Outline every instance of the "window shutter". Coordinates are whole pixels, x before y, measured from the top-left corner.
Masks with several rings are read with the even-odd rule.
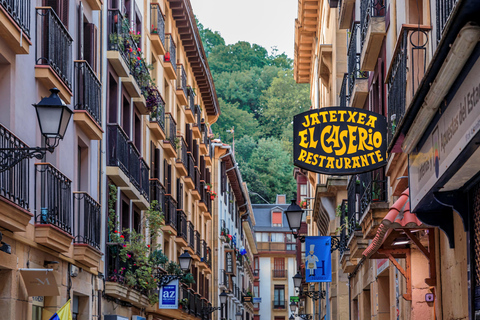
[[[97,28],[94,23],[89,23],[85,25],[85,29],[84,52],[84,60],[86,60],[94,71],[98,70],[97,69],[97,56],[96,52],[97,42]]]
[[[168,174],[167,167],[168,169],[168,164],[166,159],[164,159],[164,177],[163,182],[164,180],[163,184],[166,189],[167,186],[167,180]]]
[[[69,11],[69,0],[60,0],[60,6],[61,4],[60,12],[59,16],[65,27],[68,31]]]
[[[84,60],[84,42],[85,38],[84,31],[84,19],[83,6],[82,2],[80,2],[78,8],[78,19],[77,23],[78,39],[78,60]]]

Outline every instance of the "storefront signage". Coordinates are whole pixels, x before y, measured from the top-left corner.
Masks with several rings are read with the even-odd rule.
[[[297,296],[290,296],[290,302],[299,302],[299,298],[301,297]]]
[[[468,74],[449,104],[445,111],[443,111],[437,123],[418,152],[409,155],[410,193],[412,207],[414,210],[422,199],[432,188],[438,180],[452,164],[458,156],[465,148],[471,140],[478,132],[480,128],[480,60],[478,60]],[[473,175],[467,174],[464,179],[461,177],[456,177],[443,186],[442,191],[454,190],[460,188]],[[478,163],[478,159],[474,159],[475,163]]]
[[[160,288],[159,297],[159,309],[178,309],[179,289],[178,291],[179,285],[179,280],[174,280],[169,283],[170,284],[165,285]]]
[[[305,238],[305,248],[306,250],[305,255],[306,277],[305,275],[306,282],[331,282],[332,277],[331,264],[331,236],[310,236]]]
[[[329,108],[314,109],[294,116],[294,164],[309,171],[327,174],[343,175],[370,171],[386,165],[387,161],[386,152],[387,148],[386,131],[387,125],[386,118],[379,114],[362,109],[341,107],[327,107]]]
[[[254,297],[253,299],[253,303],[261,303],[261,297]]]
[[[230,249],[226,250],[225,251],[225,267],[226,265],[225,272],[228,274],[235,274],[236,257],[234,251]]]
[[[243,302],[252,302],[252,297],[250,296],[243,296]]]

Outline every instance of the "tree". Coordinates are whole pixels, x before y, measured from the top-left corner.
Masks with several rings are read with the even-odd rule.
[[[308,110],[311,103],[309,96],[309,88],[308,84],[297,84],[294,79],[292,70],[278,72],[278,77],[274,78],[270,86],[263,94],[260,98],[260,103],[259,118],[261,129],[265,136],[270,137],[282,138],[283,134],[285,130],[293,120],[294,115]]]
[[[214,48],[217,47],[225,46],[225,41],[221,35],[218,31],[215,31],[215,32],[208,28],[204,28],[204,26],[196,20],[199,32],[202,42],[206,56],[208,57]]]
[[[212,73],[216,74],[224,72],[244,71],[254,67],[259,67],[261,68],[268,64],[268,53],[266,49],[256,44],[251,45],[250,42],[240,41],[234,44],[223,46],[222,45],[214,47],[208,58],[209,65]]]

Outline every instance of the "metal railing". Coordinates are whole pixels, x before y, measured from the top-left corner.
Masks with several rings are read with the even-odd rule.
[[[347,243],[348,239],[347,237],[348,221],[348,201],[346,200],[342,200],[342,202],[340,206],[340,243]]]
[[[180,237],[187,241],[187,217],[183,210],[177,210],[177,237]]]
[[[369,205],[373,202],[378,202],[387,201],[387,179],[383,177],[383,169],[379,169],[372,172],[363,173],[359,175],[362,193],[360,195],[360,215],[365,214],[365,211]]]
[[[72,47],[73,39],[66,28],[53,9],[45,7],[36,9],[37,40],[36,57],[36,65],[49,65],[69,90],[72,90]]]
[[[123,261],[120,256],[121,244],[107,244],[106,251],[106,281],[109,281],[121,284],[126,284],[125,271],[128,267],[128,263],[131,261]]]
[[[398,43],[400,44],[394,54],[391,64],[391,69],[387,78],[388,94],[388,144],[393,140],[398,124],[402,121],[407,105],[407,95],[411,99],[414,95],[417,88],[424,75],[427,62],[427,52],[428,34],[426,30],[422,30],[418,28],[404,28],[399,38]],[[408,93],[408,85],[411,83],[412,92]],[[406,64],[410,59],[411,65]]]
[[[140,154],[139,152],[132,141],[129,141],[129,150],[128,171],[130,176],[130,180],[135,187],[140,190]]]
[[[200,234],[196,229],[194,233],[195,235],[195,252],[200,258],[201,256],[201,249]]]
[[[157,201],[157,205],[155,208],[155,210],[163,212],[165,214],[166,210],[165,207],[165,189],[158,179],[150,179],[150,192],[151,200],[153,201]]]
[[[275,242],[257,242],[257,250],[260,252],[270,251],[272,252],[283,251],[281,252],[288,251],[295,251],[296,245],[295,247],[295,243]]]
[[[94,71],[86,61],[74,61],[76,79],[74,92],[75,96],[75,102],[74,106],[75,110],[86,110],[96,122],[101,126],[101,83],[98,79]]]
[[[285,300],[280,300],[274,299],[276,300],[272,300],[272,303],[273,309],[286,309],[287,303],[287,301]]]
[[[186,108],[191,110],[195,118],[197,116],[196,109],[197,106],[194,104],[195,100],[195,92],[192,87],[188,86],[187,89],[187,93],[188,103],[186,106]]]
[[[176,48],[175,43],[171,34],[166,34],[165,42],[166,44],[166,53],[164,56],[164,60],[165,62],[169,62],[171,63],[174,70],[177,70],[176,61]]]
[[[178,90],[182,90],[186,98],[187,96],[187,79],[185,70],[182,64],[178,64],[176,68],[177,79],[176,80],[176,89]],[[188,107],[188,106],[189,105],[185,106]]]
[[[187,157],[188,159],[188,164],[187,168],[188,172],[188,177],[190,177],[194,182],[195,184],[195,164],[194,159],[191,153],[188,153]]]
[[[196,119],[195,123],[192,125],[200,128],[201,126],[201,110],[199,105],[194,105],[192,110],[193,110],[194,115]]]
[[[360,229],[360,226],[358,225],[359,219],[359,205],[357,199],[360,192],[360,181],[357,182],[357,175],[353,175],[350,180],[347,189],[347,203],[348,211],[347,215],[348,231],[348,240],[352,237],[355,231]]]
[[[52,224],[68,234],[72,234],[72,201],[71,180],[49,163],[37,163],[35,166],[35,185],[39,191],[37,195],[38,198],[36,210],[36,223],[41,224]]]
[[[0,4],[15,22],[23,31],[28,38],[30,38],[30,18],[31,0],[0,0]]]
[[[171,226],[174,230],[177,230],[177,206],[175,200],[169,195],[165,195],[165,210],[166,210],[164,214],[165,221],[165,225]]]
[[[158,96],[156,108],[155,106],[150,114],[150,121],[157,122],[163,131],[165,132],[165,102],[158,91],[157,90]]]
[[[166,113],[165,116],[165,122],[166,126],[165,129],[166,138],[170,143],[175,150],[177,149],[176,134],[176,123],[171,113]]]
[[[149,201],[150,194],[149,193],[150,189],[149,186],[149,182],[150,170],[146,162],[143,158],[139,158],[140,166],[140,193],[144,196],[147,201]]]
[[[194,227],[193,223],[190,221],[187,222],[188,241],[188,246],[193,250],[195,246],[195,242]]]
[[[160,5],[157,3],[151,3],[150,8],[151,21],[152,25],[150,30],[151,34],[157,34],[162,42],[163,46],[165,46],[165,21],[162,11],[161,13]]]
[[[443,34],[444,30],[450,19],[451,15],[455,8],[459,0],[436,0],[436,27],[437,41],[440,41]]]
[[[347,53],[348,77],[348,90],[350,97],[353,92],[356,79],[363,79],[367,78],[367,72],[362,72],[360,68],[360,57],[361,53],[360,48],[360,40],[359,31],[360,25],[358,22],[354,22],[350,31],[350,36]]]
[[[370,22],[373,17],[381,17],[385,16],[386,9],[385,6],[385,0],[361,0],[360,5],[360,13],[361,35],[361,48],[363,48],[364,43],[367,33]]]
[[[340,107],[347,107],[349,104],[349,97],[347,88],[348,80],[348,73],[345,73],[343,78],[339,96],[340,96]]]
[[[130,146],[128,142],[128,137],[121,127],[117,124],[107,124],[107,166],[114,166],[119,167],[128,177],[129,173],[129,162]]]
[[[253,269],[253,276],[255,277],[259,277],[260,269]]]
[[[211,270],[212,262],[212,254],[211,249],[208,245],[206,251],[206,261],[207,265]]]
[[[177,136],[178,140],[179,140],[179,144],[177,147],[177,155],[176,162],[181,162],[186,169],[188,170],[188,159],[187,146],[182,136]]]
[[[202,239],[203,240],[200,240],[201,259],[202,262],[206,262],[207,254],[207,246],[206,241]]]
[[[101,239],[100,234],[101,217],[100,208],[101,208],[100,204],[96,201],[86,192],[73,192],[74,200],[74,212],[74,242],[77,243],[86,244],[100,250],[100,243]]]
[[[24,209],[29,210],[29,187],[30,183],[29,166],[29,158],[24,158],[9,169],[0,172],[0,195]],[[4,126],[0,124],[0,148],[28,148],[29,146],[22,141]],[[1,162],[5,164],[13,164],[10,160],[2,156]]]
[[[275,278],[286,278],[287,274],[287,270],[283,269],[273,269],[272,272],[272,277]]]

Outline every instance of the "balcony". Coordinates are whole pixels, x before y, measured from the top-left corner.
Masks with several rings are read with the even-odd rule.
[[[10,169],[0,172],[0,227],[15,232],[25,232],[29,223],[33,215],[30,211],[29,194],[29,187],[30,183],[29,172],[29,159],[27,158],[16,164]],[[5,127],[0,124],[0,148],[28,148],[28,146]]]
[[[93,199],[87,192],[73,192],[74,202],[74,252],[73,250],[74,259],[84,264],[89,267],[97,267],[102,255],[100,245],[101,238],[100,229],[101,221],[100,204]]]
[[[187,98],[188,96],[187,102],[185,105],[185,111],[186,123],[193,123],[197,120],[196,115],[195,95],[195,91],[190,87],[187,87]]]
[[[378,227],[388,212],[389,208],[387,190],[387,178],[383,174],[383,168],[372,172],[364,173],[359,175],[360,185],[361,183],[360,194],[360,214],[362,215],[359,221],[361,225],[363,234],[365,239],[373,239],[377,232]]]
[[[170,234],[175,237],[177,236],[177,208],[176,201],[169,195],[165,195],[165,208],[164,215],[165,223],[163,227],[162,225],[162,230],[163,230],[165,234]]]
[[[200,261],[201,259],[201,250],[200,233],[196,230],[194,231],[195,245],[195,251],[193,256],[195,260]]]
[[[199,105],[193,105],[193,107],[191,107],[195,120],[194,122],[191,126],[192,134],[194,139],[200,139],[201,137],[201,129],[200,131],[201,125],[201,110]]]
[[[288,274],[288,270],[282,269],[273,269],[272,272],[272,277],[275,278],[286,278]]]
[[[200,184],[201,184],[200,179],[200,173],[197,166],[196,168],[195,166],[194,173],[194,181],[195,187],[191,192],[191,194],[194,200],[201,200],[201,192],[202,192]]]
[[[203,122],[201,126],[201,130],[202,136],[200,142],[200,155],[209,155],[210,141],[208,129],[204,123]]]
[[[386,30],[385,15],[386,9],[384,0],[361,0],[360,7],[361,35],[362,50],[361,51],[361,70],[368,71],[374,71],[383,42],[383,40],[386,35]]]
[[[188,246],[187,237],[187,217],[183,210],[177,210],[177,235],[175,239],[176,242],[182,247],[186,247]]]
[[[92,69],[86,61],[74,61],[75,71],[75,76],[76,80],[75,85],[75,99],[73,120],[91,140],[101,140],[103,135],[103,131],[101,127],[101,83]]]
[[[350,180],[347,189],[347,196],[348,194],[347,205],[348,208],[346,225],[347,231],[348,245],[350,258],[361,258],[363,250],[365,250],[368,245],[368,240],[364,239],[361,230],[359,222],[360,220],[360,202],[356,199],[358,199],[358,194],[362,194],[362,186],[360,180],[357,180],[357,175],[353,175]]]
[[[178,141],[176,134],[177,129],[176,128],[176,123],[171,113],[166,113],[165,116],[165,128],[166,140],[163,141],[163,146],[165,153],[168,157],[176,157],[177,155],[177,151],[176,153],[177,147],[177,139]]]
[[[195,244],[195,235],[194,226],[192,222],[191,221],[187,221],[187,228],[188,236],[187,234],[188,245],[187,249],[191,255],[193,255],[195,251],[194,252]]]
[[[452,17],[452,12],[454,12],[457,6],[460,1],[456,0],[440,0],[436,2],[436,26],[437,42],[439,42],[444,32],[447,25],[449,24]]]
[[[175,164],[176,169],[179,176],[187,176],[188,172],[188,158],[187,147],[185,141],[182,136],[176,136],[179,141],[177,148],[177,155],[176,159]]]
[[[32,43],[30,39],[30,18],[31,0],[15,1],[17,0],[0,0],[0,36],[15,54],[29,54],[29,47]]]
[[[102,9],[103,1],[101,0],[86,0],[92,11],[93,10],[100,10]]]
[[[36,202],[39,206],[36,208],[35,227],[35,241],[60,253],[68,253],[72,239],[72,201],[71,180],[52,165],[48,163],[35,163],[35,184],[38,191],[36,197]]]
[[[397,125],[402,121],[407,107],[410,103],[419,85],[420,79],[423,79],[429,54],[427,42],[429,42],[429,27],[423,26],[412,28],[403,25],[386,79],[388,90],[388,128],[388,143],[390,144],[396,132]],[[411,64],[406,62],[411,61]]]
[[[151,3],[150,8],[150,18],[152,24],[150,32],[150,38],[152,45],[155,50],[157,55],[165,55],[166,52],[165,47],[165,21],[163,13],[161,12],[160,5],[156,3]]]
[[[352,26],[347,53],[348,75],[348,89],[350,100],[350,107],[359,108],[363,108],[368,94],[368,72],[361,71],[360,64],[360,37],[359,32],[360,24],[356,22]]]
[[[176,72],[177,68],[176,63],[176,48],[175,43],[171,34],[166,34],[165,42],[166,44],[166,52],[164,56],[164,70],[168,80],[173,80],[177,79],[177,75]]]
[[[156,179],[150,179],[150,191],[151,201],[157,201],[156,205],[155,210],[160,211],[164,213],[166,212],[165,199],[165,191],[164,187],[160,182],[159,180],[155,178]]]
[[[151,131],[155,137],[159,140],[165,140],[165,102],[158,92],[159,99],[156,107],[155,106],[150,114],[148,125]]]
[[[340,107],[347,107],[349,104],[350,96],[349,98],[348,91],[348,73],[345,73],[343,78],[339,96],[340,98]]]
[[[108,31],[109,36],[108,43],[107,59],[114,70],[119,77],[128,77],[130,73],[130,62],[127,56],[127,52],[125,47],[125,43],[132,43],[133,41],[128,33],[129,26],[124,26],[125,21],[120,11],[116,10],[108,10]]]
[[[338,5],[339,11],[339,28],[342,29],[347,29],[351,26],[353,19],[353,15],[355,8],[355,0],[340,0]]]
[[[276,310],[285,310],[287,305],[287,301],[285,300],[273,300],[272,303],[273,309]]]
[[[176,95],[178,104],[181,105],[186,106],[188,102],[187,97],[187,79],[185,70],[182,64],[178,64],[176,68],[177,77],[176,78]]]
[[[149,206],[148,202],[149,196],[149,169],[145,161],[141,157],[139,152],[131,141],[128,141],[128,137],[120,126],[116,124],[109,124],[107,127],[107,174],[112,181],[132,200],[143,209],[147,209]]]
[[[295,243],[273,242],[258,242],[257,245],[257,250],[260,252],[281,252],[285,253],[294,254],[296,249],[295,244]]]
[[[194,159],[191,153],[187,153],[187,166],[188,174],[184,179],[185,185],[189,190],[193,190],[195,187],[195,164]]]
[[[37,42],[35,74],[35,78],[47,89],[55,87],[60,90],[59,96],[68,104],[71,104],[72,92],[72,47],[73,39],[63,24],[54,11],[49,7],[36,8]]]
[[[206,269],[207,267],[207,263],[206,265],[207,259],[207,246],[206,241],[202,239],[203,240],[200,240],[200,260],[199,267],[202,269]]]

